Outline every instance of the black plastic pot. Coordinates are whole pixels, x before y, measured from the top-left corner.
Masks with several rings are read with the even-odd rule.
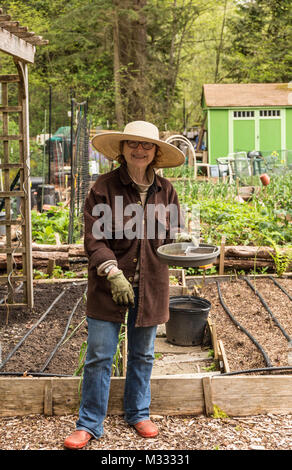
[[[175,296],[170,298],[169,307],[170,318],[166,325],[166,335],[169,342],[176,345],[185,346],[193,346],[202,344],[205,330],[210,309],[211,309],[211,303],[207,300],[203,298],[191,296]]]
[[[42,184],[37,186],[37,208],[40,213],[42,210],[42,192],[43,194],[43,204],[46,205],[46,204],[51,205],[56,205],[56,200],[55,189],[54,185],[50,185],[46,184],[42,185]]]

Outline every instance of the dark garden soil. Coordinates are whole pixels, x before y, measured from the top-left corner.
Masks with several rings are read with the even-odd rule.
[[[224,282],[220,283],[221,294],[224,302],[233,316],[242,327],[246,329],[263,348],[273,367],[288,366],[288,341],[280,329],[276,324],[258,297],[244,280],[238,280],[234,282]],[[216,327],[218,339],[222,340],[231,371],[243,370],[268,367],[261,352],[249,338],[230,318],[222,307],[219,297],[216,282],[202,288],[199,295],[208,299],[212,303],[211,318]],[[288,337],[292,338],[292,303],[288,296],[284,293],[269,279],[250,279],[251,283],[262,297]],[[278,283],[292,296],[292,278],[288,279],[277,279]]]
[[[82,298],[72,317],[64,343],[58,350],[43,373],[72,375],[78,366],[79,355],[81,347],[87,336],[85,316],[85,297],[86,281],[77,283],[72,282],[47,284],[37,283],[34,287],[34,309],[20,308],[10,308],[8,313],[5,308],[1,308],[0,332],[2,351],[2,362],[7,356],[48,309],[57,297],[64,291],[63,295],[55,304],[43,320],[16,351],[1,371],[6,372],[37,372],[41,371],[51,353],[63,335],[70,315],[80,298]],[[67,341],[66,340],[77,327],[75,334]]]
[[[7,309],[2,307],[0,313],[1,362],[5,361],[6,357],[49,308],[53,301],[64,291],[64,295],[58,300],[41,323],[25,340],[1,370],[1,372],[27,373],[40,371],[50,374],[72,375],[78,366],[80,350],[87,337],[87,325],[85,319],[85,301],[86,279],[82,283],[72,281],[64,283],[35,283],[34,288],[35,305],[33,309],[11,307]],[[220,287],[224,301],[238,322],[251,333],[264,349],[274,367],[288,366],[288,342],[258,298],[243,279],[232,282],[221,282]],[[240,328],[234,324],[224,310],[220,302],[216,282],[202,286],[197,295],[209,299],[212,305],[210,316],[216,327],[218,339],[222,340],[231,371],[243,370],[266,367],[267,365],[260,351]],[[261,293],[273,314],[286,332],[292,338],[292,301],[269,279],[250,279],[260,294]],[[52,351],[63,336],[70,315],[79,300],[80,301],[72,317],[66,338],[71,337],[61,345],[44,371],[43,368]],[[277,279],[290,295],[292,295],[292,278],[288,279]],[[5,296],[2,289],[0,297]]]
[[[91,440],[84,450],[159,450],[254,450],[291,450],[292,442],[292,415],[274,415],[270,413],[266,415],[217,419],[205,416],[150,416],[159,428],[159,435],[154,439],[145,439],[138,437],[133,427],[128,425],[121,416],[107,416],[105,420],[105,433],[101,439]],[[63,283],[45,284],[37,283],[34,288],[35,298],[35,306],[31,311],[27,309],[5,308],[0,310],[0,334],[2,362],[29,330],[41,317],[61,292],[66,289],[64,294],[44,319],[6,364],[2,371],[25,373],[29,371],[39,371],[64,333],[67,321],[74,306],[84,294],[86,284]],[[263,346],[274,366],[287,365],[287,341],[281,332],[245,281],[241,281],[221,283],[221,291],[225,302],[240,324],[249,330]],[[0,449],[5,450],[62,450],[64,440],[75,428],[77,415],[51,416],[32,415],[0,418]],[[231,371],[235,371],[266,366],[259,351],[250,340],[230,319],[222,307],[218,295],[216,282],[200,288],[199,295],[210,300],[212,304],[211,319],[216,325],[218,338],[223,341]],[[83,322],[70,339],[61,346],[44,372],[55,374],[72,374],[77,367],[80,349],[87,336],[85,317],[85,303],[81,300],[74,314],[66,338]],[[292,315],[291,300],[270,280],[257,279],[256,288],[261,292],[273,313],[289,335],[292,335]],[[292,279],[280,279],[281,284],[292,296]],[[5,292],[0,292],[2,299]]]

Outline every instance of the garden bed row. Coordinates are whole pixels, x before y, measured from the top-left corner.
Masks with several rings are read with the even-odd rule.
[[[216,375],[192,374],[157,376],[152,378],[152,412],[163,414],[198,414],[203,412],[210,414],[215,404],[231,416],[270,412],[274,413],[291,412],[292,408],[291,376],[285,368],[288,364],[288,342],[245,280],[235,276],[185,277],[182,270],[171,270],[170,275],[177,275],[180,284],[170,286],[171,295],[186,295],[192,292],[210,300],[212,304],[208,328],[213,329],[211,339],[217,338],[214,349],[215,360],[224,361],[220,368],[225,374]],[[20,348],[1,371],[0,384],[1,403],[0,415],[7,416],[38,413],[59,414],[75,412],[78,407],[80,378],[72,376],[78,365],[80,351],[87,335],[84,319],[85,305],[82,300],[86,286],[85,280],[55,282],[35,281],[36,305],[32,311],[10,307],[9,316],[1,315],[1,332],[2,362],[6,358],[26,332],[37,322],[55,299],[65,291],[48,315],[48,323],[41,322],[33,335],[24,342],[25,348]],[[266,276],[256,276],[251,279],[263,294],[277,318],[283,323],[288,334],[292,335],[291,300]],[[267,369],[262,355],[242,330],[231,321],[220,302],[216,280],[221,282],[221,294],[241,325],[253,332],[270,356],[272,365],[277,368],[268,376],[260,375],[260,369]],[[109,413],[122,414],[123,377],[113,377]],[[41,371],[53,348],[63,333],[72,311],[77,304],[66,337],[75,330],[72,338],[62,345],[45,369],[46,376],[33,376],[31,371]],[[279,280],[286,291],[292,293],[292,275],[287,275]],[[256,369],[251,375],[244,372],[251,369]],[[58,375],[69,375],[69,377],[58,377]]]

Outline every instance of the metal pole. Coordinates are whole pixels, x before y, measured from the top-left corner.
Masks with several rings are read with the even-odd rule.
[[[74,178],[73,157],[73,147],[74,129],[74,116],[73,118],[74,112],[74,99],[72,93],[71,94],[71,118],[70,137],[70,154],[71,172],[71,189],[73,184]]]
[[[51,180],[51,169],[50,165],[51,163],[52,147],[52,140],[51,142],[52,134],[52,87],[50,84],[49,91],[49,152],[48,171],[48,184],[50,184]]]
[[[73,150],[74,128],[74,102],[73,93],[71,90],[71,118],[70,141],[70,152],[71,174],[71,180],[70,187],[71,185],[70,198],[70,206],[69,221],[68,240],[68,244],[72,244],[73,240],[74,222],[75,200],[75,190],[74,183],[75,185],[74,176],[74,165]]]

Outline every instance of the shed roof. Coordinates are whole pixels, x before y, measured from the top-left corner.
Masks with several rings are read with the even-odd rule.
[[[271,106],[292,106],[292,83],[257,83],[239,84],[207,84],[203,85],[203,93],[207,107],[245,107],[250,106],[254,107]]]

